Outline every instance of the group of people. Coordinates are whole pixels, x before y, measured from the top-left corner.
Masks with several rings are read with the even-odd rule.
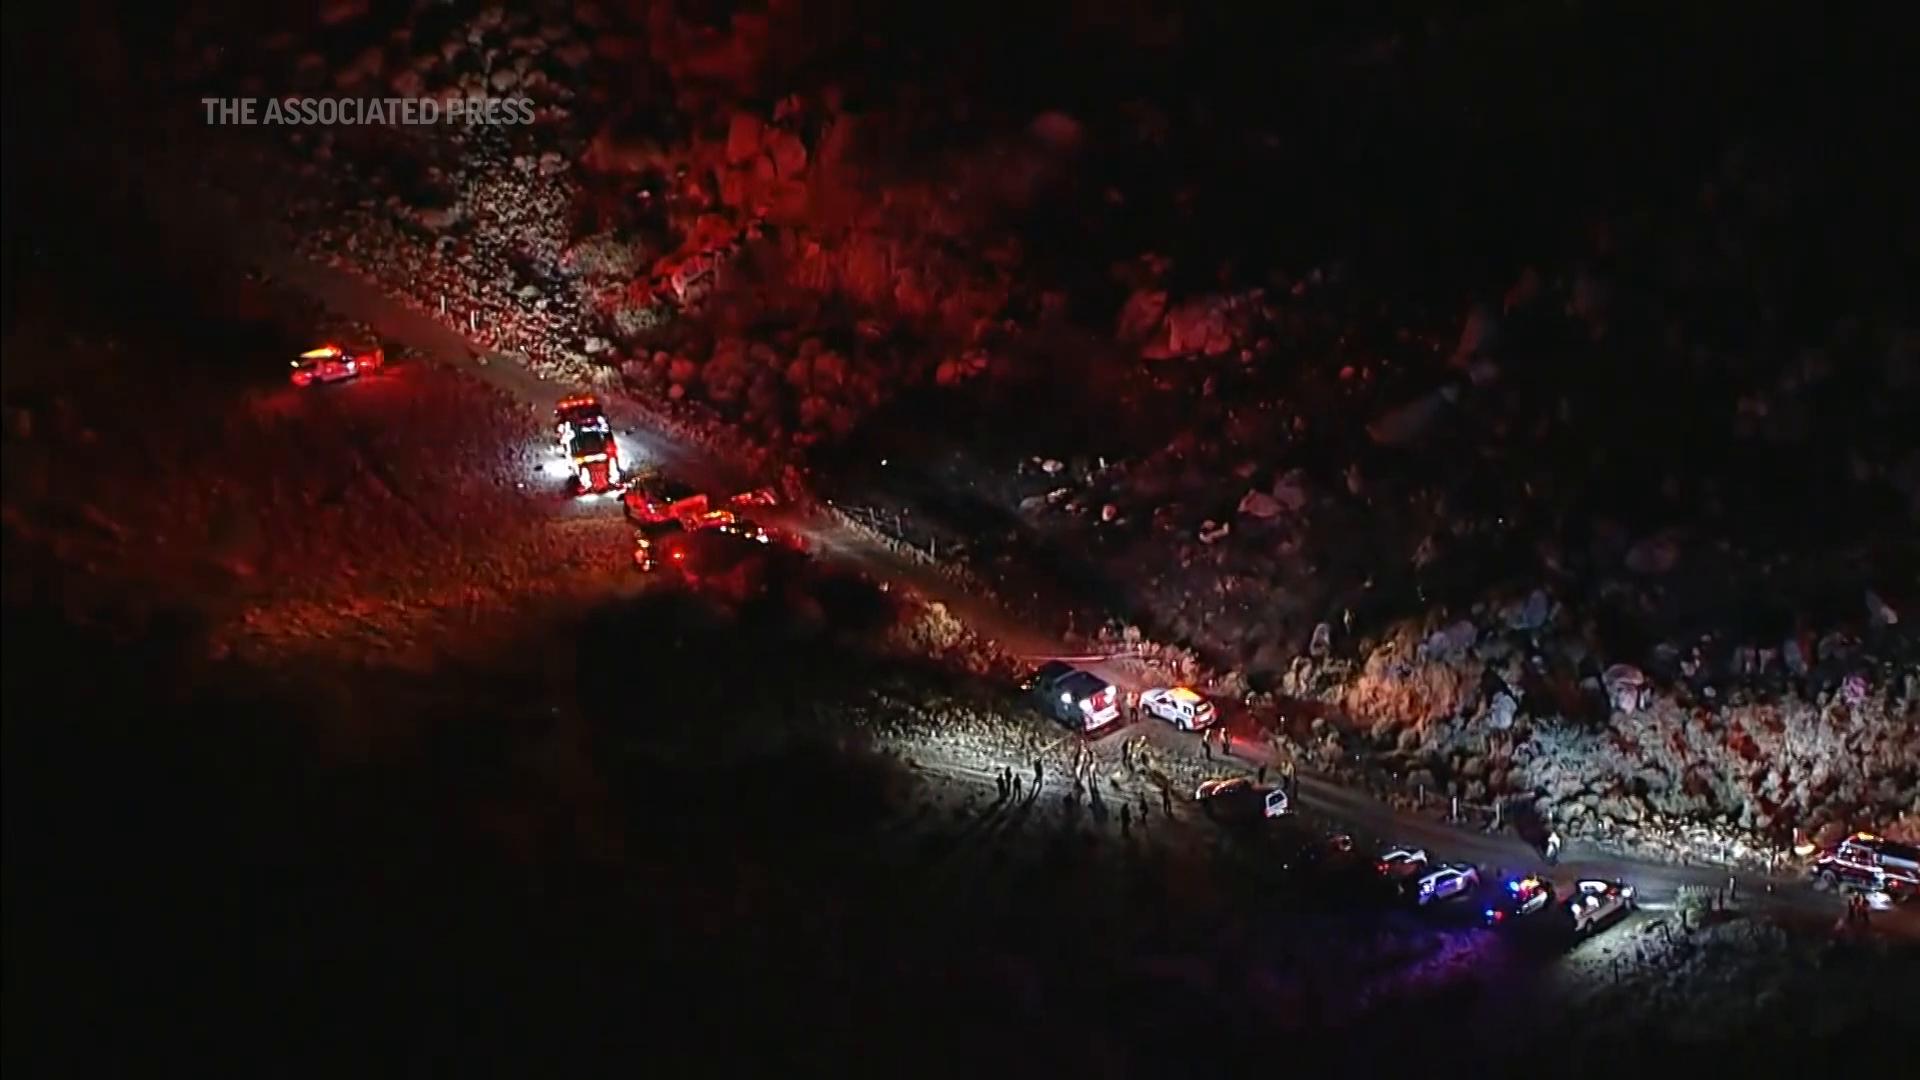
[[[1004,766],[995,776],[996,786],[1001,802],[1010,798],[1017,800],[1025,798],[1028,788],[1027,779],[1024,774],[1018,773],[1010,766]],[[1031,792],[1036,798],[1039,794],[1044,784],[1044,764],[1037,755],[1032,762]]]
[[[1870,925],[1870,917],[1871,905],[1866,895],[1859,893],[1854,893],[1848,897],[1848,909],[1844,921],[1844,926],[1864,928]]]

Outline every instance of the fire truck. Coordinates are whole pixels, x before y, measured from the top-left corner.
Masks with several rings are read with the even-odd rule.
[[[1888,840],[1862,830],[1819,855],[1814,862],[1812,873],[1816,884],[1824,888],[1844,887],[1886,893],[1895,900],[1907,900],[1920,893],[1920,847]]]
[[[621,478],[617,446],[611,432],[596,429],[577,431],[569,441],[568,452],[573,466],[575,483],[580,494],[600,493],[614,490],[619,484]]]
[[[556,404],[555,413],[556,437],[562,453],[569,453],[575,436],[584,432],[598,432],[611,434],[611,428],[599,402],[593,395],[573,395],[562,399]]]

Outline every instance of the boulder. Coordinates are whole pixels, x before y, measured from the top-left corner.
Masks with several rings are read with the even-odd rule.
[[[1518,703],[1509,693],[1501,692],[1495,695],[1489,707],[1486,718],[1488,726],[1494,730],[1503,731],[1511,728],[1517,716]]]
[[[418,209],[412,216],[415,222],[422,228],[435,233],[446,231],[463,220],[464,216],[459,207]]]
[[[1476,357],[1491,351],[1498,339],[1498,322],[1491,310],[1485,304],[1476,304],[1470,310],[1464,322],[1460,337],[1451,359],[1456,366],[1464,366]]]
[[[1641,670],[1632,665],[1621,663],[1608,667],[1603,675],[1602,682],[1613,708],[1622,712],[1632,713],[1640,709],[1649,690],[1647,678]]]
[[[1421,645],[1420,654],[1424,659],[1442,660],[1455,658],[1465,654],[1478,641],[1478,630],[1471,621],[1460,620],[1431,634]]]
[[[1139,289],[1129,296],[1120,313],[1116,329],[1116,338],[1125,344],[1145,340],[1158,328],[1166,313],[1168,295],[1163,289]]]
[[[769,153],[778,179],[791,181],[800,178],[806,169],[808,158],[806,147],[799,137],[789,132],[775,130],[767,140]]]
[[[1445,410],[1449,400],[1442,394],[1436,392],[1413,400],[1382,414],[1367,425],[1369,438],[1379,446],[1405,446],[1416,442],[1427,433]]]
[[[1870,623],[1874,628],[1882,628],[1896,625],[1900,622],[1897,611],[1874,591],[1869,589],[1864,596]]]
[[[1679,544],[1675,538],[1665,534],[1638,542],[1627,553],[1625,563],[1630,571],[1645,576],[1656,576],[1671,572],[1680,560],[1681,550]]]
[[[1083,139],[1083,128],[1079,121],[1064,112],[1050,111],[1036,117],[1029,126],[1029,133],[1040,142],[1050,148],[1064,151],[1076,148]]]
[[[1543,590],[1535,589],[1523,603],[1509,606],[1505,614],[1505,620],[1511,629],[1530,631],[1538,629],[1547,624],[1552,612],[1551,600]]]
[[[725,150],[725,159],[729,165],[738,165],[750,162],[759,155],[762,149],[763,124],[756,115],[742,111],[734,113],[730,120]]]
[[[1784,642],[1781,650],[1783,661],[1789,672],[1796,677],[1804,677],[1808,672],[1809,666],[1805,651],[1797,638],[1790,637]]]
[[[1256,490],[1252,490],[1247,492],[1238,505],[1238,511],[1241,515],[1262,519],[1270,519],[1282,513],[1282,507],[1279,501],[1272,496]]]
[[[1298,513],[1305,509],[1309,500],[1305,469],[1295,468],[1289,470],[1276,481],[1272,490],[1272,497],[1279,506],[1288,513]]]
[[[427,88],[425,79],[421,72],[412,68],[403,68],[389,79],[389,87],[395,96],[406,98],[416,98],[424,96]]]
[[[370,0],[321,0],[316,16],[317,20],[322,26],[339,26],[366,16],[371,8]]]
[[[1234,340],[1228,317],[1228,300],[1218,296],[1207,296],[1188,301],[1172,309],[1166,319],[1164,344],[1150,347],[1142,353],[1149,359],[1160,359],[1190,355],[1221,356],[1234,348]]]

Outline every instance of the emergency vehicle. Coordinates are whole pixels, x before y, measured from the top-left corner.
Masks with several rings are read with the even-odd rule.
[[[1537,913],[1551,904],[1554,894],[1551,883],[1537,876],[1529,876],[1507,880],[1488,903],[1483,912],[1484,921],[1490,926],[1499,926],[1512,919]]]
[[[569,440],[568,448],[578,492],[582,494],[600,493],[612,490],[618,486],[621,477],[616,443],[610,432],[602,430],[579,430]]]
[[[384,363],[384,352],[379,346],[350,348],[334,344],[326,344],[303,353],[292,362],[291,383],[298,387],[305,387],[315,383],[329,383],[353,379],[364,373],[379,369]]]
[[[1816,857],[1812,872],[1816,883],[1823,888],[1847,887],[1886,892],[1892,899],[1908,899],[1920,892],[1920,848],[1882,838],[1869,832],[1858,832]]]
[[[1032,694],[1043,711],[1055,719],[1078,731],[1088,732],[1096,730],[1118,719],[1120,714],[1117,691],[1112,685],[1092,674],[1054,660],[1023,680],[1023,688]]]
[[[763,545],[782,547],[794,551],[805,551],[805,540],[797,534],[781,529],[765,527],[754,521],[743,517],[733,516],[730,521],[713,526],[717,531]]]
[[[725,546],[701,545],[702,536],[714,540],[723,536],[750,546],[744,550],[778,546],[795,550],[803,550],[798,540],[782,532],[769,530],[752,521],[723,510],[636,524],[634,531],[634,563],[642,572],[649,572],[669,566],[691,573],[710,569],[715,556],[726,562],[727,556],[719,554]]]
[[[1409,886],[1415,903],[1421,907],[1442,900],[1468,895],[1480,885],[1479,871],[1472,865],[1463,863],[1449,863],[1424,869],[1413,876]]]
[[[1216,715],[1212,703],[1192,689],[1185,687],[1150,689],[1141,694],[1140,705],[1143,711],[1170,723],[1181,730],[1190,731],[1204,729],[1213,723]]]
[[[1616,918],[1623,917],[1637,907],[1634,887],[1620,883],[1587,878],[1576,883],[1573,891],[1563,903],[1563,910],[1570,918],[1576,934],[1590,933]]]
[[[680,519],[670,518],[665,520],[643,523],[635,528],[633,557],[636,567],[643,572],[650,573],[666,565],[684,563],[687,557],[686,530]]]
[[[729,500],[729,504],[735,508],[774,507],[779,505],[779,498],[772,488],[763,487],[735,494]]]
[[[681,482],[656,477],[645,480],[636,480],[622,495],[626,516],[635,522],[644,523],[705,514],[709,508],[709,498],[704,492]]]
[[[597,399],[592,395],[575,395],[563,398],[557,404],[555,410],[556,437],[563,453],[568,453],[575,437],[582,432],[597,432],[611,434],[611,427]]]

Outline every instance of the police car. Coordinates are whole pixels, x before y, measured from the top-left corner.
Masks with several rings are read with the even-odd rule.
[[[1149,689],[1140,696],[1140,707],[1148,714],[1164,720],[1185,731],[1201,730],[1212,724],[1216,716],[1214,706],[1204,697],[1188,687]]]
[[[1424,869],[1410,879],[1409,888],[1416,905],[1423,906],[1433,902],[1467,895],[1477,888],[1480,882],[1478,870],[1472,865],[1461,863],[1450,863]]]
[[[1572,892],[1563,903],[1563,909],[1571,919],[1574,931],[1579,934],[1588,934],[1615,919],[1623,917],[1637,907],[1634,887],[1622,883],[1595,879],[1585,879],[1576,883]]]
[[[1483,911],[1483,920],[1490,926],[1502,925],[1513,919],[1537,913],[1547,908],[1552,902],[1554,891],[1551,883],[1537,876],[1528,876],[1506,880],[1494,894]]]

